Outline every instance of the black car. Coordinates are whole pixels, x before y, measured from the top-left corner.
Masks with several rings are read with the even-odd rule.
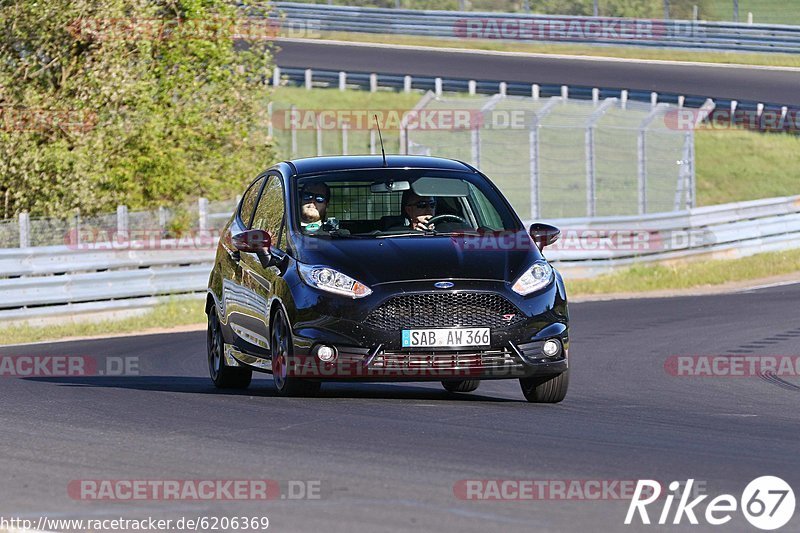
[[[528,402],[561,402],[567,393],[569,340],[567,299],[562,277],[542,256],[541,248],[556,241],[560,232],[552,226],[536,223],[526,230],[506,199],[486,176],[466,163],[433,157],[389,156],[344,156],[301,159],[277,164],[253,180],[221,236],[207,295],[209,371],[216,387],[246,388],[254,370],[271,373],[281,395],[309,395],[319,391],[322,380],[439,381],[450,392],[471,392],[485,379],[518,379]]]

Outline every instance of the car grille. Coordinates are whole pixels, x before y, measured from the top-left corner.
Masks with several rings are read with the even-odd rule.
[[[422,354],[387,352],[377,354],[369,366],[376,369],[430,369],[447,370],[470,369],[522,369],[521,363],[507,350],[493,351],[466,353],[442,353]]]
[[[400,329],[417,328],[480,327],[501,328],[512,327],[525,319],[519,309],[502,296],[491,293],[473,293],[432,293],[394,296],[385,302],[367,317],[366,324],[377,329],[396,331]]]

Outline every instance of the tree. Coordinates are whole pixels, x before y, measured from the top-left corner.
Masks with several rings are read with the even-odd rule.
[[[135,208],[174,204],[192,197],[231,198],[275,157],[266,132],[266,83],[271,69],[270,36],[274,27],[264,24],[267,7],[263,1],[236,4],[220,0],[7,0],[0,4],[0,154],[0,209],[5,219],[24,209],[35,215],[59,215],[78,207],[84,213],[112,210],[120,202]],[[246,21],[250,30],[261,26],[263,33],[245,47],[234,38]]]

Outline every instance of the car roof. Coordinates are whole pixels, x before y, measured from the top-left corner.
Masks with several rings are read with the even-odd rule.
[[[294,174],[299,176],[333,171],[390,168],[396,169],[411,168],[436,169],[473,172],[477,171],[472,167],[459,161],[443,158],[422,156],[386,155],[386,166],[384,166],[383,157],[379,155],[364,155],[362,156],[328,156],[304,158],[286,161],[288,165],[294,169]]]

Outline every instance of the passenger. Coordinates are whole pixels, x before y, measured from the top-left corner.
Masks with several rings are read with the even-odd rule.
[[[300,192],[300,201],[301,207],[300,212],[302,229],[308,233],[313,233],[319,231],[326,219],[326,214],[328,203],[330,196],[330,190],[327,184],[321,182],[306,185]]]
[[[429,220],[435,216],[437,202],[435,198],[431,197],[420,197],[410,189],[404,191],[402,197],[403,213],[411,228],[418,231],[433,230],[433,225],[429,224]]]

